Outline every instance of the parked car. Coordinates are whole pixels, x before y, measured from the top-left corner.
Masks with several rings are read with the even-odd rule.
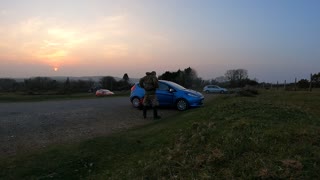
[[[96,96],[100,96],[98,97],[102,96],[105,96],[114,95],[114,92],[111,91],[106,89],[100,89],[96,91]]]
[[[209,93],[219,93],[223,94],[228,92],[228,90],[224,88],[222,88],[216,85],[206,85],[203,89],[204,92]]]
[[[183,111],[189,108],[190,107],[197,107],[202,105],[203,104],[204,96],[199,92],[190,89],[186,89],[186,88],[180,85],[170,81],[163,80],[159,80],[159,87],[156,91],[156,94],[158,98],[159,104],[159,106],[169,106],[176,107],[178,110]],[[139,84],[140,83],[135,83],[133,87],[132,85],[131,91],[130,100],[133,106],[137,108],[141,107],[145,91]]]

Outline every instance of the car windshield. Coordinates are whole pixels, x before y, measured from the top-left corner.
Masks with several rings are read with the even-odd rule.
[[[172,82],[166,81],[166,83],[174,88],[179,90],[183,90],[186,89],[186,88],[176,83]]]

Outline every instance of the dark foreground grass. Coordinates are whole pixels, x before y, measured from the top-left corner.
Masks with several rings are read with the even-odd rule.
[[[21,155],[14,157],[2,158],[0,162],[0,179],[309,179],[320,179],[320,114],[319,110],[320,92],[264,92],[255,97],[220,96],[204,107],[184,112],[170,119],[158,121],[147,126],[111,136],[92,139],[81,143],[51,147],[44,151]]]

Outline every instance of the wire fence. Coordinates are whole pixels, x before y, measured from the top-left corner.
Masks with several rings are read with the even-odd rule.
[[[312,91],[314,87],[312,78],[312,74],[310,74],[310,79],[302,86],[304,87],[299,86],[297,79],[296,77],[295,80],[296,81],[289,83],[285,80],[282,82],[277,81],[277,83],[266,83],[262,84],[262,87],[266,89],[281,90],[295,91],[299,90]]]

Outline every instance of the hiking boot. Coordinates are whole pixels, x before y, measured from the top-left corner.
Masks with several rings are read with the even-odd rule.
[[[146,119],[147,107],[145,106],[143,106],[143,118]]]
[[[158,116],[157,109],[155,106],[153,109],[153,119],[160,119],[161,117],[162,116]]]

